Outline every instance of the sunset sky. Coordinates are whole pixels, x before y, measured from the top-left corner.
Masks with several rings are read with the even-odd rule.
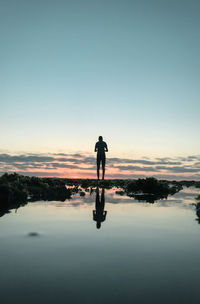
[[[200,129],[199,117],[200,109],[200,17],[200,2],[196,0],[185,1],[181,0],[137,0],[110,0],[105,1],[89,0],[56,0],[0,0],[0,37],[1,41],[0,58],[0,127],[0,173],[16,171],[25,174],[44,176],[85,177],[95,177],[95,159],[94,146],[99,135],[103,136],[108,145],[109,151],[107,155],[107,177],[131,178],[151,175],[159,178],[200,179],[200,143],[199,139]]]

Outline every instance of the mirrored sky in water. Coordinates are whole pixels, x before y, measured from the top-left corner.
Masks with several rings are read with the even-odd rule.
[[[84,197],[77,194],[64,202],[34,202],[27,205],[0,218],[0,262],[1,276],[0,281],[2,289],[1,300],[5,303],[19,302],[24,303],[34,303],[45,299],[46,303],[64,302],[77,303],[97,303],[160,303],[161,298],[163,303],[195,303],[199,297],[198,281],[200,274],[198,265],[200,250],[200,226],[196,220],[195,199],[199,191],[193,188],[188,188],[164,200],[157,201],[153,204],[137,201],[126,196],[121,196],[113,190],[105,190],[104,196],[105,204],[103,209],[107,212],[100,229],[96,229],[96,223],[94,219],[94,210],[102,212],[102,189],[99,189],[98,201],[95,190],[91,195],[88,191]],[[35,236],[29,236],[30,232],[39,234]]]

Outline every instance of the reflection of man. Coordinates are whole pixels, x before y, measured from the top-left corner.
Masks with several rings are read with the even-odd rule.
[[[95,152],[97,152],[97,177],[99,181],[99,172],[101,162],[102,164],[102,178],[104,181],[105,169],[106,157],[105,152],[108,152],[108,148],[106,142],[103,141],[103,137],[101,136],[99,136],[99,140],[95,145]]]
[[[107,211],[104,211],[105,202],[104,189],[103,187],[102,189],[101,198],[101,202],[99,198],[99,189],[97,186],[96,195],[96,200],[95,209],[97,210],[93,210],[93,220],[96,221],[96,226],[98,230],[101,226],[101,222],[105,221],[106,217]]]

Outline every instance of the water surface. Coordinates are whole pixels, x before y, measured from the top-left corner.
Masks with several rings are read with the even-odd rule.
[[[153,204],[138,201],[115,193],[116,189],[106,190],[104,194],[105,204],[103,213],[102,206],[103,202],[102,189],[100,189],[98,198],[95,191],[82,197],[78,193],[64,202],[48,202],[40,201],[28,204],[0,218],[0,270],[1,300],[2,304],[11,303],[132,303],[197,303],[199,296],[199,283],[200,271],[199,267],[200,245],[200,230],[195,209],[195,198],[199,192],[196,188],[187,188],[165,200],[158,201]],[[101,227],[97,229],[95,218],[105,220],[101,222]]]

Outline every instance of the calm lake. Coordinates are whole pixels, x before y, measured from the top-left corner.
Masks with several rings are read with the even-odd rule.
[[[64,202],[50,201],[52,202],[41,201],[30,203],[0,218],[0,271],[1,303],[145,303],[198,303],[199,298],[200,258],[200,226],[197,219],[195,204],[195,197],[199,194],[199,190],[194,188],[185,188],[180,192],[163,200],[157,201],[153,204],[144,202],[140,202],[126,196],[116,195],[116,189],[108,190],[99,189],[99,192],[86,192],[85,197],[77,193],[71,199]]]

